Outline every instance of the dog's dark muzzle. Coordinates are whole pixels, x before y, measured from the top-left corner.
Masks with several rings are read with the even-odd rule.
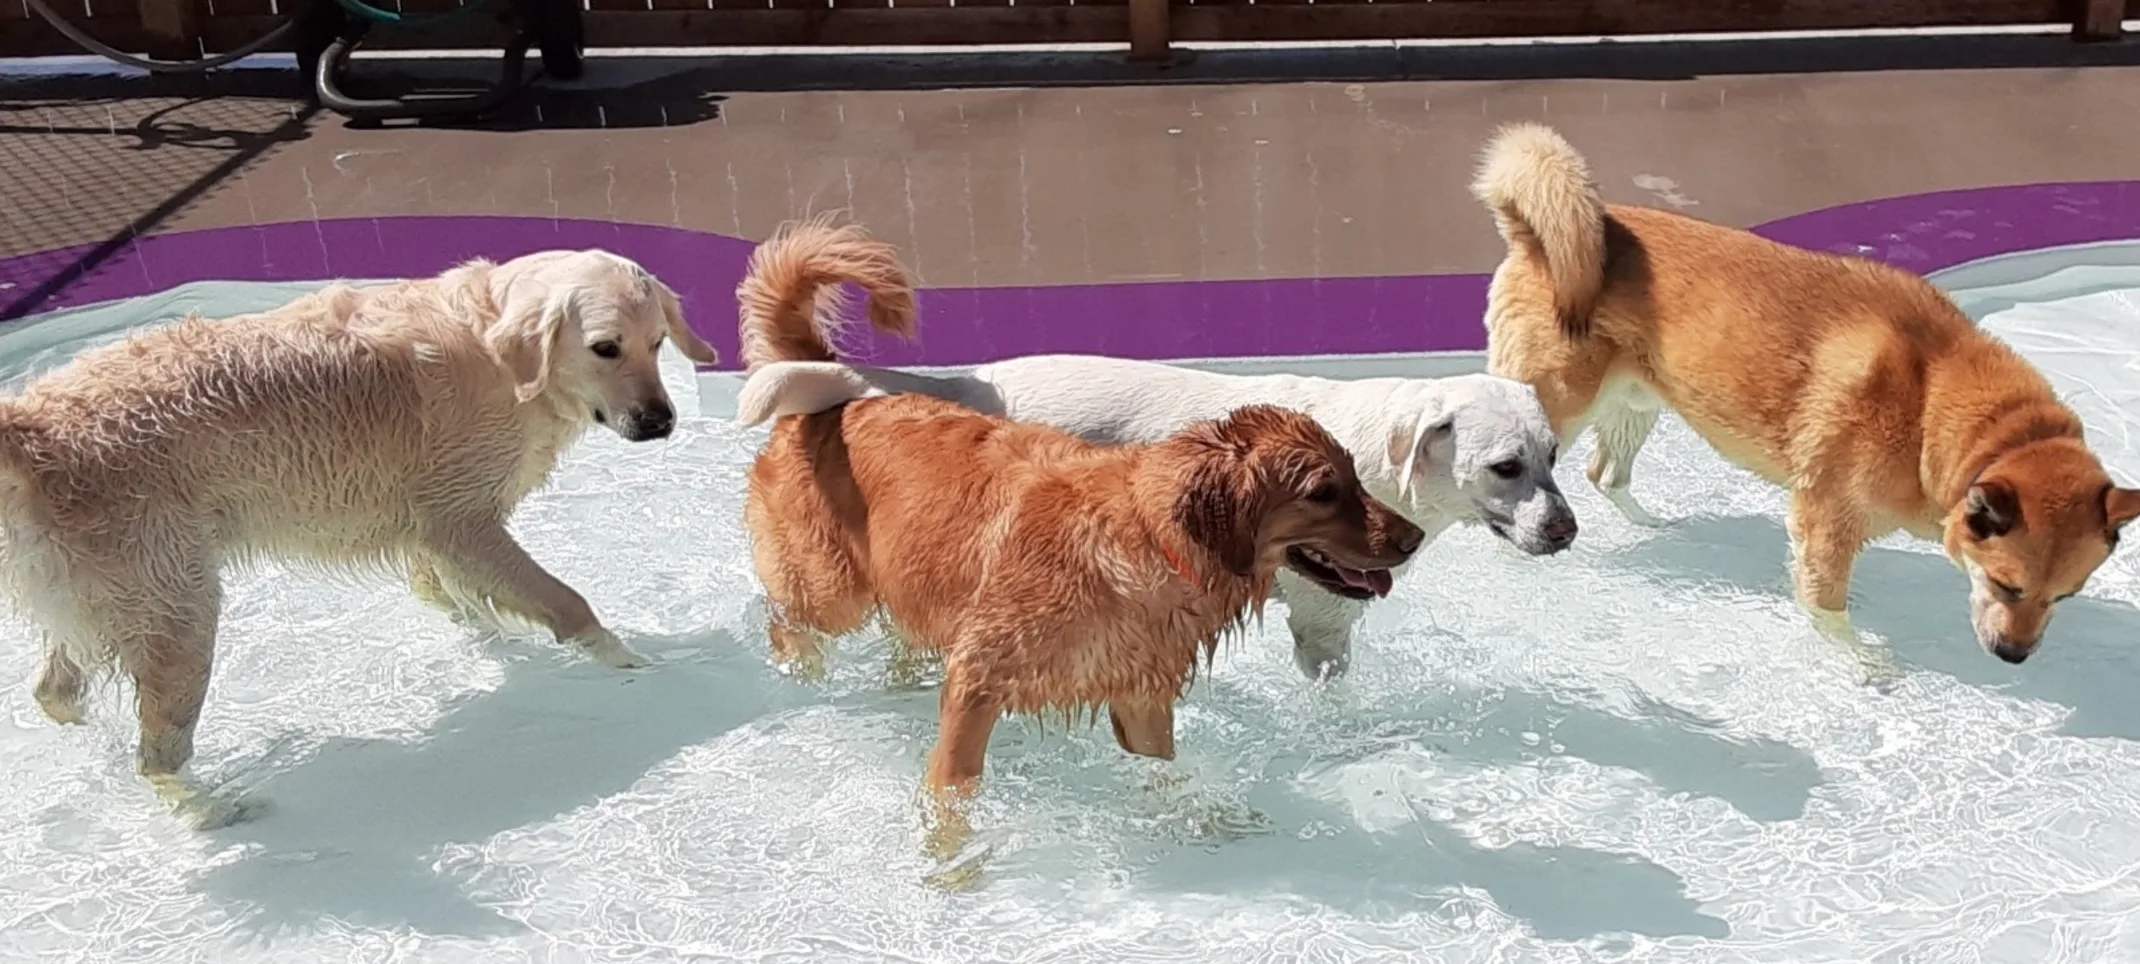
[[[1554,554],[1569,548],[1575,540],[1579,531],[1579,526],[1572,512],[1565,511],[1552,517],[1541,527],[1540,532],[1544,545],[1544,554]]]
[[[632,441],[656,440],[667,437],[674,428],[675,418],[673,410],[666,403],[658,403],[631,411],[620,425],[620,434]]]

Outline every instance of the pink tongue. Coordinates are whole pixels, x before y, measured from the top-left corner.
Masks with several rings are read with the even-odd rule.
[[[1379,596],[1385,596],[1391,591],[1393,578],[1389,570],[1360,571],[1344,567],[1334,567],[1334,570],[1348,586],[1369,591]]]

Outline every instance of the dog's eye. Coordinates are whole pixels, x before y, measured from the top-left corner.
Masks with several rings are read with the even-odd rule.
[[[599,357],[607,359],[614,359],[621,356],[621,347],[618,342],[609,340],[593,343],[589,349]]]
[[[1522,474],[1523,468],[1522,463],[1518,460],[1510,459],[1491,464],[1488,469],[1495,475],[1504,479],[1513,479]]]
[[[1997,580],[1990,580],[1991,587],[1999,594],[2011,600],[2019,601],[2025,593],[2021,589]]]
[[[1333,483],[1326,482],[1315,487],[1307,494],[1306,499],[1312,503],[1323,504],[1328,504],[1336,502],[1338,498],[1338,487]]]

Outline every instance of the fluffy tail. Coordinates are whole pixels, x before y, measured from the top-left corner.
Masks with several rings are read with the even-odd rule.
[[[739,427],[750,428],[768,420],[793,415],[811,415],[857,399],[886,393],[873,386],[865,376],[850,367],[837,362],[775,361],[752,370],[737,396],[735,422]]]
[[[916,308],[911,283],[892,246],[871,239],[859,225],[835,225],[828,214],[804,221],[786,224],[753,252],[746,275],[737,288],[742,356],[747,372],[774,361],[839,361],[838,354],[832,343],[842,322],[839,282],[853,282],[868,294],[868,317],[873,328],[910,341],[914,335]]]
[[[1498,230],[1511,249],[1523,248],[1543,258],[1552,283],[1556,312],[1564,333],[1580,338],[1589,332],[1592,311],[1602,287],[1605,262],[1605,207],[1583,157],[1554,130],[1534,122],[1505,125],[1486,146],[1471,191],[1494,215]]]

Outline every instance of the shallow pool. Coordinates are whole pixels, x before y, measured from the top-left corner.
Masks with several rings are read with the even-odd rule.
[[[1163,792],[1100,731],[1011,723],[998,727],[978,826],[999,848],[978,891],[949,895],[926,887],[913,796],[936,723],[932,690],[887,688],[882,642],[851,640],[821,688],[799,687],[769,669],[739,517],[745,468],[763,436],[699,417],[667,443],[633,445],[592,433],[515,521],[528,547],[658,665],[630,676],[599,668],[540,638],[471,637],[390,585],[339,585],[269,570],[235,578],[196,765],[202,777],[263,793],[275,808],[257,822],[196,836],[165,817],[131,772],[132,719],[120,692],[102,693],[87,729],[48,725],[28,697],[36,650],[20,628],[0,633],[0,769],[0,959],[129,961],[1226,960],[2099,961],[2140,959],[2140,553],[2127,548],[2059,615],[2044,653],[2017,670],[1980,653],[1966,629],[1964,579],[1927,545],[1891,540],[1865,555],[1853,595],[1860,626],[1896,648],[1909,674],[1888,696],[1857,688],[1789,601],[1780,494],[1725,464],[1669,419],[1637,465],[1637,493],[1674,528],[1635,530],[1578,481],[1584,451],[1565,460],[1584,536],[1561,558],[1522,558],[1474,530],[1445,535],[1367,621],[1350,678],[1318,689],[1297,677],[1279,617],[1228,649],[1179,714],[1187,787]],[[2120,267],[2124,249],[2060,254],[2110,265],[2074,276],[2019,262],[1949,276],[2073,398],[2116,475],[2140,480],[2140,270]],[[138,306],[0,337],[0,352],[48,364],[80,339],[160,309]],[[1261,810],[1273,831],[1241,839],[1214,835],[1213,812]],[[684,411],[697,393],[687,362],[671,356],[666,375]],[[290,295],[246,285],[195,294],[217,304]]]

